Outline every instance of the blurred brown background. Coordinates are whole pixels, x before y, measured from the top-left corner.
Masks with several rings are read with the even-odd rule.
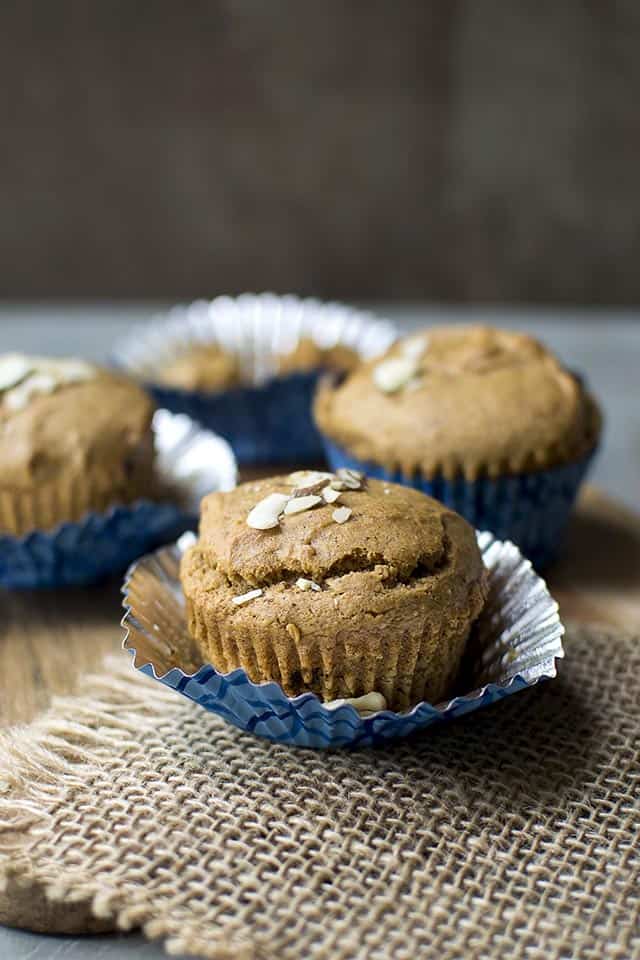
[[[337,297],[632,304],[640,301],[640,55],[640,4],[631,0],[484,0],[387,0],[205,0],[183,3],[176,0],[5,0],[0,7],[0,296],[14,298],[69,297],[190,297],[244,289],[290,290]]]

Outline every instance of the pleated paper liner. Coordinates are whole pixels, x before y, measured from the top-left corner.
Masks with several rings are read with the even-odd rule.
[[[562,638],[564,631],[556,605],[545,584],[513,544],[497,540],[488,532],[476,534],[489,578],[489,597],[470,639],[454,697],[434,705],[422,702],[402,714],[386,710],[362,717],[352,705],[327,706],[312,692],[289,698],[276,682],[253,683],[241,668],[222,675],[210,664],[202,665],[201,657],[187,630],[185,601],[178,577],[181,554],[194,539],[187,533],[174,545],[163,548],[141,559],[129,569],[123,589],[125,613],[122,623],[126,631],[123,645],[133,656],[134,667],[245,730],[275,741],[302,747],[325,748],[369,746],[409,734],[478,709],[556,675],[556,660],[563,656]]]
[[[491,530],[499,539],[513,541],[538,570],[544,570],[556,556],[580,487],[597,452],[596,447],[578,461],[549,469],[496,477],[482,476],[472,482],[461,476],[449,479],[440,474],[428,478],[419,473],[406,475],[400,470],[390,470],[378,464],[361,461],[325,437],[324,452],[332,471],[344,467],[361,470],[371,477],[416,488],[440,501],[463,516],[477,529]]]
[[[278,357],[293,351],[301,339],[309,338],[322,349],[340,346],[352,349],[365,360],[383,353],[395,338],[395,327],[369,313],[342,304],[267,293],[218,298],[178,307],[144,325],[134,327],[115,352],[115,362],[150,390],[159,406],[186,414],[228,439],[242,464],[304,462],[322,458],[322,441],[311,414],[312,400],[320,374],[318,370],[277,375]],[[195,344],[215,344],[237,357],[246,385],[213,392],[183,390],[161,384],[162,366]]]
[[[228,443],[197,425],[188,417],[160,410],[155,413],[153,422],[158,488],[163,491],[162,500],[139,499],[130,504],[111,506],[103,512],[89,511],[77,521],[62,523],[51,529],[36,529],[22,536],[0,535],[0,586],[15,588],[38,588],[91,583],[125,570],[132,561],[160,544],[171,542],[185,530],[196,528],[200,498],[214,489],[232,489],[236,480],[236,464]]]

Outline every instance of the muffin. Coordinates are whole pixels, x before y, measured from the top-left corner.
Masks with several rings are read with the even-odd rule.
[[[217,344],[192,344],[160,368],[159,383],[183,390],[210,392],[223,391],[243,384],[244,380],[237,357]],[[354,368],[359,360],[356,351],[339,344],[329,348],[323,348],[310,338],[302,338],[294,349],[275,357],[275,372],[279,377],[297,373],[307,373],[321,369],[344,373]]]
[[[568,370],[537,340],[522,334],[478,326],[432,329],[397,342],[381,359],[363,364],[339,384],[324,383],[315,400],[315,419],[325,439],[326,452],[333,467],[344,466],[366,469],[375,475],[413,485],[462,512],[475,527],[492,530],[500,539],[512,539],[537,563],[549,562],[600,434],[600,417],[596,405],[577,376]]]
[[[317,384],[324,371],[346,372],[366,357],[381,356],[395,337],[393,326],[363,311],[339,304],[265,293],[224,296],[175,308],[134,329],[117,345],[116,361],[129,374],[147,387],[160,407],[189,416],[229,441],[240,465],[318,463],[323,455],[322,441],[311,414]]]
[[[17,536],[33,529],[47,530],[64,521],[77,520],[89,510],[100,511],[115,503],[127,503],[150,493],[153,483],[152,401],[140,387],[129,381],[83,361],[6,354],[0,358],[0,532]]]
[[[293,474],[241,485],[232,492],[211,494],[202,501],[199,540],[182,558],[181,579],[187,604],[189,630],[204,659],[224,674],[241,666],[253,682],[277,681],[289,697],[311,690],[326,701],[381,693],[390,709],[403,710],[422,700],[437,703],[451,690],[472,625],[487,597],[485,572],[473,529],[460,516],[415,490],[374,480],[349,470],[335,474],[300,471]]]
[[[339,373],[346,373],[354,369],[359,361],[358,352],[340,343],[330,347],[323,347],[307,336],[298,341],[295,349],[277,356],[277,371],[279,375],[302,372],[310,372],[316,370],[327,370]]]
[[[216,344],[193,344],[164,364],[159,370],[159,383],[182,390],[212,392],[225,390],[240,384],[240,371],[236,357]]]

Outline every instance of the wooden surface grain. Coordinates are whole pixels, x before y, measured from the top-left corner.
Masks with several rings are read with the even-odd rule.
[[[105,653],[119,651],[122,639],[120,581],[96,587],[53,591],[0,593],[0,726],[26,722],[45,707],[53,694],[73,691],[80,675],[97,667]],[[640,518],[592,488],[586,490],[572,523],[561,559],[548,574],[549,585],[559,601],[563,618],[587,622],[599,622],[626,630],[640,631]]]
[[[82,673],[96,668],[106,652],[117,650],[121,639],[119,621],[121,617],[119,583],[114,582],[100,587],[69,589],[62,591],[3,591],[0,595],[0,606],[3,610],[0,631],[0,726],[26,722],[46,707],[52,694],[71,692]]]
[[[547,577],[552,593],[559,602],[561,615],[566,620],[605,625],[640,634],[640,515],[612,500],[596,489],[586,488],[571,524],[561,558]]]

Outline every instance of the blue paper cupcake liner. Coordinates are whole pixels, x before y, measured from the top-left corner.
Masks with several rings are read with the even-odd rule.
[[[182,656],[188,662],[197,662],[197,654],[187,630],[185,604],[179,581],[179,557],[193,539],[188,533],[176,545],[162,549],[142,559],[129,570],[124,586],[124,649],[130,651],[136,668],[243,730],[280,743],[317,749],[374,746],[452,720],[556,675],[556,659],[564,656],[561,639],[564,632],[555,603],[543,582],[513,544],[499,542],[489,533],[478,533],[478,541],[489,576],[489,597],[469,643],[465,675],[469,677],[465,691],[436,706],[423,702],[403,714],[386,710],[362,717],[350,703],[331,707],[309,692],[290,699],[276,682],[253,683],[242,668],[223,675],[210,664],[188,671],[174,662]]]
[[[228,489],[235,484],[236,466],[231,450],[225,442],[198,427],[189,419],[160,410],[156,412],[153,423],[159,474],[164,482],[176,489],[180,503],[140,500],[129,505],[116,505],[104,513],[90,512],[77,522],[65,522],[49,531],[35,530],[22,536],[0,535],[0,586],[12,588],[45,588],[94,583],[110,575],[119,574],[134,560],[160,544],[171,542],[184,531],[196,527],[199,501],[204,492],[215,489]]]
[[[225,437],[232,447],[239,464],[246,465],[313,462],[323,457],[323,442],[311,415],[313,398],[320,374],[320,372],[291,374],[267,381],[262,386],[231,389],[215,393],[195,392],[169,388],[153,383],[146,383],[145,387],[152,395],[157,405],[178,413],[186,414],[207,428]]]
[[[399,471],[390,471],[376,464],[361,461],[324,437],[324,452],[332,471],[346,466],[365,472],[367,476],[416,488],[440,501],[466,518],[477,529],[490,530],[499,540],[512,540],[537,569],[544,569],[553,561],[557,553],[580,486],[595,455],[595,449],[579,461],[547,470],[495,478],[483,477],[470,483],[461,476],[451,480],[439,475],[429,480],[418,474],[408,476]]]
[[[197,519],[170,504],[162,505],[146,501],[139,501],[128,506],[117,506],[105,513],[89,513],[80,521],[61,524],[51,531],[34,531],[22,537],[0,536],[0,586],[13,588],[39,588],[89,584],[121,571],[137,557],[158,545],[174,539],[187,528],[196,526]]]
[[[301,339],[309,338],[323,349],[341,345],[367,358],[382,354],[397,336],[394,327],[370,314],[341,304],[266,293],[244,294],[234,298],[224,296],[173,308],[170,312],[132,330],[119,346],[114,358],[116,364],[145,385],[160,407],[186,414],[228,439],[240,464],[299,463],[315,461],[322,456],[322,440],[311,415],[312,404],[320,370],[277,375],[278,357],[293,351]],[[176,389],[161,384],[162,367],[181,352],[194,346],[216,344],[237,358],[246,386],[211,392]]]

